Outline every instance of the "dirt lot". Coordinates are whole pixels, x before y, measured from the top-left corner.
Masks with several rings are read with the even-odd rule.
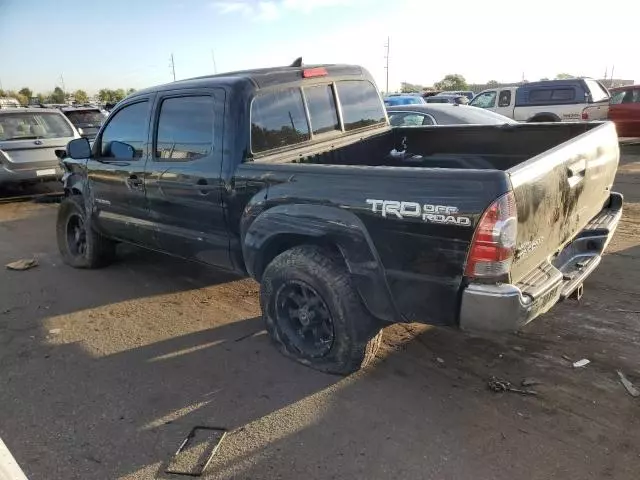
[[[602,265],[586,284],[583,302],[565,302],[518,334],[476,337],[451,330],[414,325],[389,327],[385,333],[385,350],[374,367],[344,379],[318,373],[283,359],[270,344],[260,321],[256,283],[131,248],[122,249],[118,264],[100,271],[77,271],[62,265],[56,249],[54,231],[56,204],[0,203],[0,263],[36,256],[40,266],[26,272],[0,271],[0,435],[31,480],[185,478],[163,473],[171,457],[193,425],[221,426],[231,430],[203,478],[282,479],[315,478],[384,479],[388,478],[445,479],[637,479],[640,468],[640,398],[632,398],[620,384],[616,371],[621,370],[640,388],[640,147],[625,149],[617,183],[627,200],[624,219]],[[492,374],[519,384],[523,378],[536,378],[538,396],[489,392],[486,381]],[[569,360],[591,359],[586,368],[573,369]]]

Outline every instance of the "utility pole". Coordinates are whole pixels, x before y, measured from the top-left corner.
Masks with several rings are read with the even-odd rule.
[[[175,68],[174,58],[173,53],[171,53],[170,62],[171,60],[170,66],[172,71],[173,79],[174,83],[176,81]]]
[[[214,50],[212,48],[211,53],[213,62],[214,70],[214,74],[217,74],[217,68],[216,63]]]
[[[610,88],[613,88],[614,86],[614,73],[615,65],[612,65],[611,76]]]
[[[386,89],[385,93],[389,95],[389,63],[390,41],[390,37],[387,38],[387,43],[385,44],[386,52],[385,58],[386,60],[386,64],[385,68],[386,72]]]

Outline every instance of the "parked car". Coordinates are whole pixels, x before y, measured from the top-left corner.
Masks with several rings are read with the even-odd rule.
[[[21,106],[20,102],[17,99],[9,97],[0,97],[0,109],[15,108],[20,108]]]
[[[610,95],[607,89],[597,81],[589,78],[556,80],[525,83],[519,87],[501,87],[484,90],[471,100],[470,105],[487,109],[519,121],[532,122],[544,122],[605,120],[607,116]]]
[[[0,109],[0,184],[29,182],[60,179],[62,172],[55,150],[64,148],[70,140],[80,137],[69,120],[58,109],[28,108]]]
[[[459,91],[443,91],[438,93],[437,95],[460,95],[464,96],[470,101],[474,98],[475,94],[473,91],[467,91],[461,90]]]
[[[374,357],[382,325],[394,322],[420,322],[474,329],[514,330],[551,308],[559,299],[581,294],[583,281],[593,272],[621,217],[622,196],[611,191],[619,159],[618,141],[613,123],[478,125],[453,126],[446,128],[390,128],[384,106],[371,76],[362,67],[341,65],[279,67],[182,80],[131,94],[116,106],[91,146],[86,138],[69,142],[63,186],[67,196],[58,208],[57,239],[63,260],[75,268],[95,268],[111,261],[117,242],[127,242],[251,276],[260,282],[260,300],[267,331],[282,353],[318,370],[349,374]]]
[[[384,103],[386,106],[405,105],[415,105],[424,104],[425,100],[419,95],[404,94],[406,95],[389,95],[384,97]]]
[[[610,89],[611,94],[611,98],[608,115],[610,119],[616,124],[617,132],[620,137],[640,137],[640,84],[631,86],[614,88]]]
[[[448,125],[471,124],[501,125],[519,123],[509,118],[486,110],[470,106],[451,104],[430,104],[426,105],[402,106],[388,107],[387,112],[391,126],[396,127],[422,126],[429,125]]]
[[[424,99],[426,103],[439,103],[443,104],[447,103],[452,104],[465,105],[469,103],[469,100],[463,95],[447,95],[439,94],[434,96],[428,97]]]
[[[80,134],[82,136],[91,140],[95,137],[100,127],[106,118],[107,117],[99,107],[63,107],[61,110],[74,125]]]

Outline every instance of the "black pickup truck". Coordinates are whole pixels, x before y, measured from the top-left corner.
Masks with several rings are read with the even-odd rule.
[[[260,303],[268,332],[283,353],[314,368],[335,373],[351,373],[373,357],[383,325],[393,322],[421,322],[472,329],[515,330],[570,295],[581,295],[583,281],[597,266],[622,214],[622,196],[611,191],[619,159],[618,139],[612,123],[520,124],[390,128],[381,98],[368,72],[358,66],[326,65],[284,67],[236,72],[181,81],[134,93],[116,106],[91,145],[85,138],[69,142],[63,182],[67,196],[60,206],[57,228],[58,245],[66,263],[83,269],[105,265],[113,256],[116,242],[125,242],[248,275],[261,283]]]

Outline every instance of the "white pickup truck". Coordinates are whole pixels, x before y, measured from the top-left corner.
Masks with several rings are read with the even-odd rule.
[[[607,119],[610,95],[606,88],[596,80],[585,78],[578,79],[554,80],[527,83],[517,87],[499,87],[482,91],[471,101],[470,105],[486,109],[523,122],[545,122],[603,120]]]

